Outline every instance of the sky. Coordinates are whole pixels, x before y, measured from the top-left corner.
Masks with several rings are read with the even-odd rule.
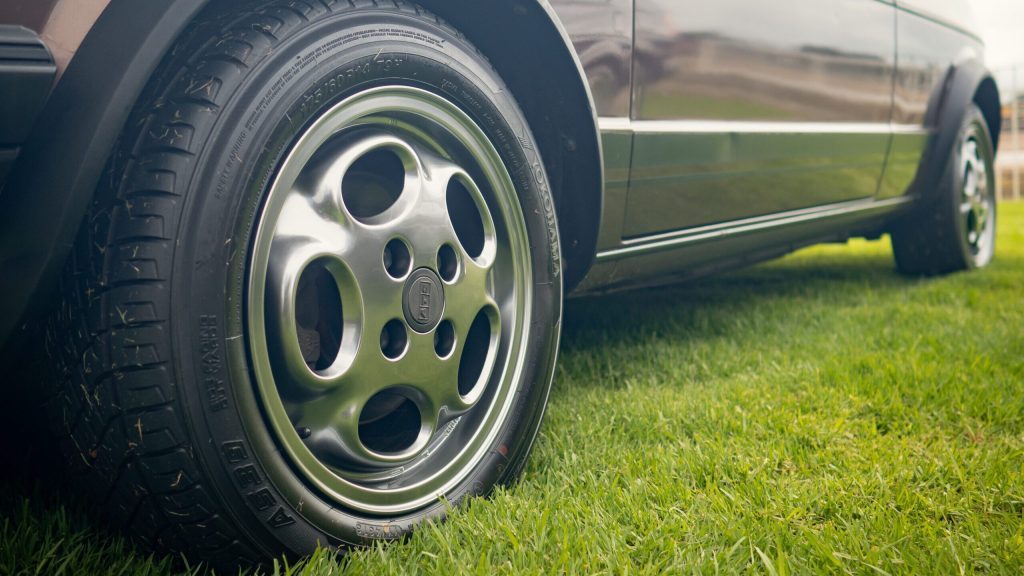
[[[977,22],[987,46],[987,63],[992,70],[1021,65],[1022,71],[1018,75],[1024,75],[1024,0],[971,0],[974,7]]]

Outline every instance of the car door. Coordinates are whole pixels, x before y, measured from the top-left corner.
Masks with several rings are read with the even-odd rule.
[[[623,232],[626,239],[873,197],[878,188],[890,140],[895,48],[895,7],[879,0],[781,0],[773,3],[756,0],[636,0],[633,97],[630,117],[624,120],[635,134],[632,172]]]

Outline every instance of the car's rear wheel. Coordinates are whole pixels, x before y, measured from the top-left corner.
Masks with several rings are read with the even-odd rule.
[[[995,152],[984,116],[976,106],[971,105],[958,130],[958,137],[937,190],[927,191],[919,206],[896,225],[892,233],[893,248],[898,270],[907,275],[936,275],[983,267],[989,264],[994,256],[996,224],[996,194],[994,160]]]
[[[440,518],[450,506],[514,478],[525,460],[543,413],[557,352],[562,292],[550,190],[526,120],[498,75],[461,35],[415,5],[336,4],[271,1],[246,14],[208,14],[162,67],[128,128],[65,275],[63,304],[51,323],[48,342],[60,365],[52,411],[70,457],[113,518],[147,541],[224,564],[261,561],[271,555],[308,553],[317,545],[349,545],[400,537],[424,520]]]

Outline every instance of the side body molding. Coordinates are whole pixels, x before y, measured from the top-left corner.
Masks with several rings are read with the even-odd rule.
[[[187,26],[211,0],[167,0],[161,1],[111,0],[77,51],[43,111],[0,196],[0,269],[4,297],[0,303],[0,343],[7,339],[23,317],[44,301],[72,247],[76,234],[104,168],[132,108],[158,65]],[[553,187],[559,216],[565,286],[571,290],[584,276],[593,262],[602,207],[603,179],[601,148],[595,107],[583,70],[566,32],[547,0],[426,0],[421,3],[465,32],[501,73],[532,124]]]

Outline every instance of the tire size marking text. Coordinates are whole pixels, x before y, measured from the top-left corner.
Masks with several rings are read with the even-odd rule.
[[[201,366],[204,384],[207,394],[208,409],[212,412],[218,412],[228,408],[228,399],[225,385],[220,375],[223,364],[222,360],[217,315],[202,315],[199,322],[199,338],[201,358]]]

